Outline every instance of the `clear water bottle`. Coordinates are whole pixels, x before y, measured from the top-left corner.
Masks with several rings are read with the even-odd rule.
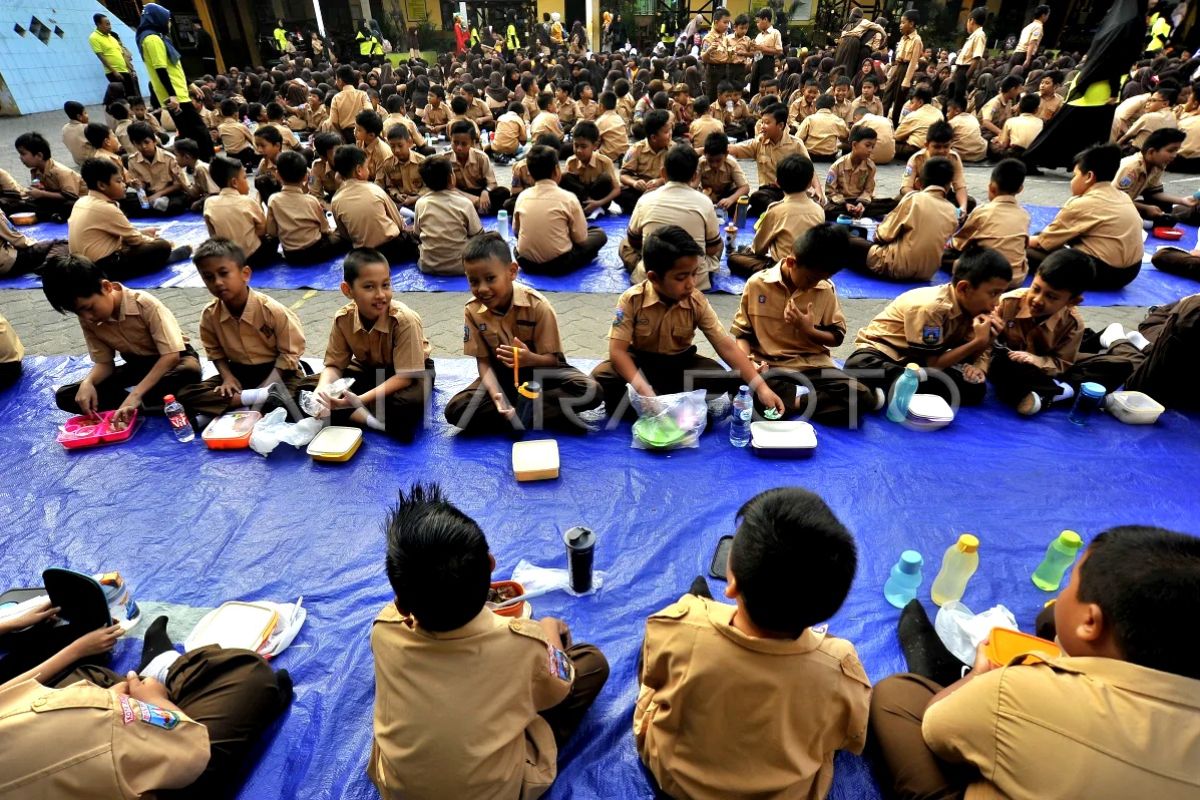
[[[501,236],[506,242],[510,241],[511,233],[508,214],[506,210],[502,209],[497,212],[497,229]]]
[[[746,447],[751,440],[750,427],[753,410],[753,401],[748,386],[741,385],[733,404],[733,412],[731,417],[730,438],[731,444],[736,447]]]
[[[174,395],[166,395],[164,399],[164,413],[177,440],[185,443],[194,440],[194,432],[187,417],[182,404],[177,401]]]
[[[909,408],[912,398],[918,388],[920,368],[915,364],[909,363],[892,388],[892,397],[887,409],[886,415],[889,420],[898,423],[903,423],[907,418]]]
[[[144,187],[139,186],[136,191],[137,196],[140,206],[143,210],[147,210],[151,207]]]
[[[1081,385],[1080,390],[1076,397],[1074,405],[1069,415],[1069,421],[1076,425],[1083,426],[1094,411],[1100,407],[1104,399],[1106,393],[1104,385],[1092,382],[1086,382]]]
[[[1055,591],[1060,587],[1063,577],[1074,561],[1082,545],[1082,539],[1076,531],[1064,530],[1049,545],[1043,560],[1032,575],[1032,581],[1039,589],[1049,592]]]
[[[892,569],[889,577],[885,583],[884,592],[885,597],[890,604],[898,608],[904,608],[911,600],[915,599],[917,591],[922,580],[923,559],[920,553],[914,550],[905,550],[901,554],[899,559]]]
[[[961,600],[968,582],[978,567],[979,561],[978,551],[979,541],[973,534],[962,534],[957,541],[946,550],[940,570],[931,587],[931,600],[940,607],[948,602]]]

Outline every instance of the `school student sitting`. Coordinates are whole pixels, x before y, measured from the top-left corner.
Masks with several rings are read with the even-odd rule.
[[[240,161],[226,156],[216,156],[210,168],[210,175],[221,191],[206,201],[203,212],[205,222],[211,238],[229,240],[239,247],[248,265],[260,266],[273,262],[277,256],[278,240],[267,235],[267,220],[260,201],[249,196],[250,189],[244,167]]]
[[[398,207],[414,208],[418,197],[427,190],[420,176],[420,166],[426,157],[417,152],[411,129],[403,124],[393,124],[387,130],[387,141],[392,155],[379,169],[375,176],[375,182],[381,186]]]
[[[417,237],[407,230],[396,206],[379,185],[371,181],[371,176],[366,167],[366,155],[362,149],[353,145],[341,145],[335,151],[333,166],[341,178],[341,182],[331,202],[331,208],[339,234],[352,243],[353,247],[379,250],[392,265],[414,262],[418,256]]]
[[[1130,198],[1141,217],[1159,225],[1173,225],[1176,221],[1195,226],[1200,219],[1196,198],[1176,196],[1165,193],[1163,186],[1163,175],[1178,155],[1186,136],[1182,130],[1171,128],[1159,128],[1147,137],[1141,151],[1123,159],[1113,182],[1116,187]]]
[[[896,202],[908,194],[918,190],[916,183],[927,160],[935,157],[948,159],[954,167],[953,180],[946,198],[960,210],[959,217],[964,218],[974,209],[976,202],[968,193],[962,160],[959,155],[952,147],[954,133],[950,125],[942,120],[931,124],[927,133],[925,147],[908,158]]]
[[[181,389],[202,379],[198,357],[171,311],[152,295],[109,280],[98,266],[81,256],[71,256],[50,262],[42,272],[42,289],[52,308],[61,314],[76,313],[93,366],[83,381],[60,386],[55,392],[56,407],[73,414],[93,415],[101,411],[116,410],[115,425],[126,425],[134,412],[162,411],[164,396],[178,393]],[[123,363],[115,365],[116,355]]]
[[[989,155],[994,160],[1009,158],[1020,158],[1042,132],[1044,121],[1036,115],[1040,100],[1037,94],[1025,94],[1018,103],[1018,115],[1009,117],[1005,122],[1001,133],[989,143]]]
[[[621,192],[616,201],[624,213],[630,214],[639,200],[644,194],[661,186],[666,180],[662,175],[663,166],[672,140],[669,115],[665,110],[655,109],[646,114],[642,123],[644,138],[631,146],[622,161],[620,171]]]
[[[481,797],[536,798],[548,790],[556,775],[558,751],[571,737],[608,678],[609,666],[598,648],[584,644],[566,645],[567,625],[554,618],[509,620],[484,607],[495,562],[480,526],[448,501],[435,483],[405,491],[387,521],[387,575],[394,595],[374,621],[370,639],[375,668],[374,740],[366,771],[384,800]]]
[[[825,222],[825,211],[806,193],[813,179],[814,166],[811,161],[801,155],[788,155],[777,166],[777,182],[785,194],[783,199],[770,205],[756,222],[753,242],[750,248],[728,254],[728,263],[731,273],[746,277],[771,266],[792,255],[792,244],[807,232]]]
[[[354,127],[356,143],[363,151],[366,156],[366,170],[370,180],[374,180],[383,166],[393,155],[384,137],[384,130],[382,118],[374,111],[369,109],[359,112],[356,118]]]
[[[761,118],[762,132],[752,139],[728,146],[728,154],[736,158],[754,158],[758,171],[759,188],[750,194],[749,217],[760,216],[770,204],[783,199],[785,193],[778,184],[776,178],[777,165],[786,157],[794,154],[809,159],[809,154],[803,142],[790,135],[786,130],[788,110],[779,103],[764,110]],[[823,189],[819,183],[814,186],[814,193],[823,200]]]
[[[834,779],[834,751],[861,753],[865,745],[871,688],[852,642],[829,635],[821,624],[841,608],[853,581],[857,552],[853,536],[818,496],[801,488],[777,488],[758,494],[741,507],[727,567],[725,595],[733,604],[714,601],[704,578],[697,578],[688,594],[648,618],[638,673],[639,686],[633,722],[638,753],[664,794],[678,798],[772,797],[824,797]],[[793,577],[808,564],[813,576],[797,598]],[[731,714],[720,698],[734,698],[744,713]],[[754,743],[730,757],[730,742]]]
[[[494,140],[484,149],[494,157],[510,158],[515,156],[529,140],[528,128],[522,114],[524,108],[519,101],[515,101],[509,105],[508,110],[497,119]]]
[[[856,219],[883,216],[895,206],[889,199],[876,203],[874,197],[876,186],[876,168],[872,156],[878,137],[875,130],[866,126],[857,126],[849,133],[850,152],[836,160],[827,173],[825,189],[826,195],[825,211],[828,221],[834,221],[843,214]]]
[[[266,216],[266,236],[280,240],[284,262],[294,265],[303,265],[324,263],[346,252],[350,245],[331,226],[321,202],[305,190],[309,172],[304,156],[294,150],[279,154],[277,165],[283,189],[269,198]]]
[[[711,135],[716,134],[719,138],[727,143],[728,139],[725,134],[723,122],[714,115],[715,109],[706,97],[699,97],[692,102],[695,116],[688,128],[688,137],[697,153],[702,153],[706,143]]]
[[[85,129],[89,122],[88,111],[79,101],[67,100],[63,109],[68,118],[68,122],[63,127],[61,133],[63,144],[71,155],[77,167],[81,167],[83,162],[90,155],[84,133]]]
[[[453,167],[447,158],[428,158],[421,162],[419,168],[421,182],[427,191],[416,200],[413,234],[420,242],[418,266],[423,273],[441,275],[463,275],[462,253],[465,243],[484,229],[469,196],[456,191]]]
[[[521,192],[515,204],[512,226],[516,238],[516,259],[521,268],[531,274],[563,275],[591,262],[607,242],[607,235],[597,227],[589,227],[578,197],[558,186],[561,176],[558,153],[551,148],[537,146],[526,156],[526,163],[535,184],[532,188]]]
[[[827,94],[819,97],[816,102],[817,112],[806,117],[800,122],[795,137],[802,142],[814,162],[833,162],[837,157],[842,143],[848,139],[849,133],[845,120],[834,113],[835,100],[833,96]]]
[[[473,297],[464,308],[464,355],[476,357],[479,377],[447,403],[444,416],[449,423],[472,433],[523,432],[522,423],[515,410],[520,402],[517,383],[535,379],[543,389],[533,408],[532,426],[577,433],[587,431],[587,425],[577,414],[598,407],[602,397],[596,382],[566,362],[556,314],[546,296],[515,282],[518,268],[505,241],[496,232],[487,232],[468,241],[461,257]],[[515,365],[519,372],[517,382],[511,379]]]
[[[0,277],[13,277],[39,271],[47,260],[68,254],[69,250],[68,240],[61,239],[34,240],[15,228],[5,214],[0,213]]]
[[[221,102],[220,108],[222,119],[217,128],[220,143],[226,156],[239,159],[247,170],[254,169],[258,164],[260,157],[255,149],[253,134],[240,118],[241,111],[237,102],[231,98]]]
[[[1178,121],[1171,108],[1178,96],[1178,89],[1168,85],[1161,85],[1146,101],[1144,109],[1129,129],[1117,139],[1116,143],[1129,153],[1141,150],[1150,134],[1163,128],[1178,128]]]
[[[129,137],[137,151],[129,158],[128,171],[135,188],[141,187],[147,195],[146,200],[151,206],[142,212],[162,216],[176,216],[187,210],[187,203],[184,180],[175,156],[162,148],[149,125],[139,122],[131,125],[129,129]]]
[[[509,198],[509,188],[498,186],[490,160],[483,151],[475,148],[468,122],[462,121],[451,124],[450,135],[452,154],[451,163],[454,169],[455,185],[457,190],[470,196],[478,212],[483,215],[500,209]]]
[[[585,216],[607,209],[619,197],[620,185],[617,169],[613,161],[598,150],[600,135],[595,122],[584,120],[577,123],[573,128],[571,148],[572,153],[567,159],[565,172],[561,175],[560,186],[577,197],[582,204]]]
[[[87,190],[81,175],[55,161],[51,156],[49,144],[40,133],[30,132],[19,135],[14,145],[22,163],[30,170],[31,184],[25,195],[34,207],[40,220],[60,222],[68,217],[74,204]]]
[[[281,181],[278,173],[277,160],[284,151],[283,141],[278,129],[268,126],[260,126],[254,133],[255,149],[261,157],[254,181],[254,187],[260,203],[265,204],[281,189]]]
[[[1027,257],[1028,229],[1030,216],[1020,204],[1017,197],[1023,189],[1026,170],[1024,163],[1016,159],[1005,159],[995,166],[991,174],[988,190],[988,202],[975,208],[953,237],[943,256],[942,269],[951,271],[959,255],[972,243],[995,250],[1008,259],[1013,271],[1011,289],[1016,289],[1023,284],[1028,272]]]
[[[930,126],[936,122],[943,121],[943,113],[932,104],[933,95],[929,85],[919,84],[912,88],[909,101],[905,107],[906,111],[903,115],[895,131],[896,154],[905,158],[924,148]]]
[[[177,161],[182,170],[186,185],[185,192],[190,203],[190,210],[194,212],[202,212],[204,203],[209,197],[219,193],[219,187],[211,180],[209,164],[201,160],[200,151],[196,141],[186,138],[177,138],[173,144]]]
[[[945,108],[945,120],[951,127],[953,134],[950,144],[951,150],[959,155],[963,162],[978,163],[987,159],[989,150],[989,143],[983,136],[980,122],[974,114],[967,113],[965,101],[956,97],[952,97],[947,100]]]
[[[729,146],[728,139],[723,132],[708,136],[701,146],[696,146],[697,142],[693,139],[693,146],[702,156],[699,169],[699,185],[701,192],[711,200],[716,208],[724,210],[729,214],[733,214],[741,197],[750,195],[749,184],[741,167],[736,160],[728,155]]]
[[[171,242],[156,237],[154,229],[138,229],[131,224],[118,204],[126,198],[126,187],[117,166],[109,160],[92,158],[85,161],[82,170],[88,193],[75,203],[68,221],[68,243],[71,254],[83,257],[96,264],[110,280],[121,280],[155,272],[167,264],[186,259],[191,256],[191,248],[186,245],[173,249]]]
[[[338,311],[334,317],[324,357],[324,369],[320,375],[307,377],[300,386],[315,392],[320,402],[329,409],[329,421],[335,425],[356,425],[384,432],[403,441],[411,441],[414,431],[422,422],[433,386],[434,366],[420,316],[402,303],[393,299],[389,264],[378,251],[358,249],[350,252],[344,260],[341,291],[351,302]],[[341,378],[352,378],[355,384],[338,398],[329,395],[328,386]]]
[[[599,137],[599,151],[615,163],[619,163],[629,149],[629,145],[627,121],[623,118],[617,110],[617,99],[615,94],[611,92],[602,92],[599,101],[602,111],[595,121]]]

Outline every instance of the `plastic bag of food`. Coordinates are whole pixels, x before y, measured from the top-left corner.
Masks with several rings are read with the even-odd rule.
[[[708,410],[705,390],[699,389],[689,392],[649,397],[642,397],[630,386],[627,391],[631,404],[639,416],[633,427],[632,447],[637,449],[664,450],[698,447],[700,437],[706,427]]]
[[[251,434],[250,448],[266,458],[280,443],[286,443],[298,448],[306,446],[325,425],[321,420],[309,418],[298,423],[287,422],[287,410],[278,408],[269,413],[256,423]]]
[[[978,614],[974,614],[971,610],[959,601],[950,601],[940,608],[935,619],[934,627],[940,639],[950,652],[966,665],[974,666],[978,645],[987,640],[993,628],[1007,628],[1018,631],[1017,623],[1011,611],[1002,605],[998,605]]]

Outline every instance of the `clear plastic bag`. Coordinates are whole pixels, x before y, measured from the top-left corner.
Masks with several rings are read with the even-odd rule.
[[[978,645],[987,640],[993,628],[999,627],[1018,630],[1017,623],[1011,611],[1001,604],[975,615],[968,607],[958,601],[952,601],[939,608],[934,625],[937,633],[942,642],[953,655],[968,666],[974,666]]]
[[[642,398],[631,386],[627,388],[629,400],[639,416],[633,427],[632,447],[637,449],[658,450],[668,450],[699,447],[699,439],[706,427],[708,410],[705,390],[699,389],[689,392]]]
[[[325,425],[321,420],[309,418],[298,423],[287,423],[287,411],[282,408],[276,408],[256,423],[251,434],[250,448],[266,458],[280,443],[286,443],[298,448],[306,446]]]
[[[598,592],[603,585],[606,573],[602,571],[594,571],[592,589],[582,595],[576,593],[570,587],[568,570],[564,568],[549,568],[536,566],[522,559],[513,570],[511,580],[521,584],[525,591],[524,598],[530,598],[561,590],[576,596],[583,596]]]
[[[316,393],[305,390],[300,392],[298,402],[302,411],[312,417],[319,419],[324,419],[330,417],[330,410]],[[335,399],[341,398],[354,384],[354,378],[340,378],[327,386],[323,393]]]

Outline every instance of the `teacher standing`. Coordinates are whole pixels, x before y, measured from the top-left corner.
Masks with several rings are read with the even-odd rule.
[[[180,137],[190,138],[197,143],[201,160],[210,161],[214,154],[212,140],[206,125],[192,103],[186,78],[181,65],[181,56],[168,35],[171,11],[151,2],[145,6],[137,30],[137,42],[149,74],[151,86],[160,104],[167,108]]]

